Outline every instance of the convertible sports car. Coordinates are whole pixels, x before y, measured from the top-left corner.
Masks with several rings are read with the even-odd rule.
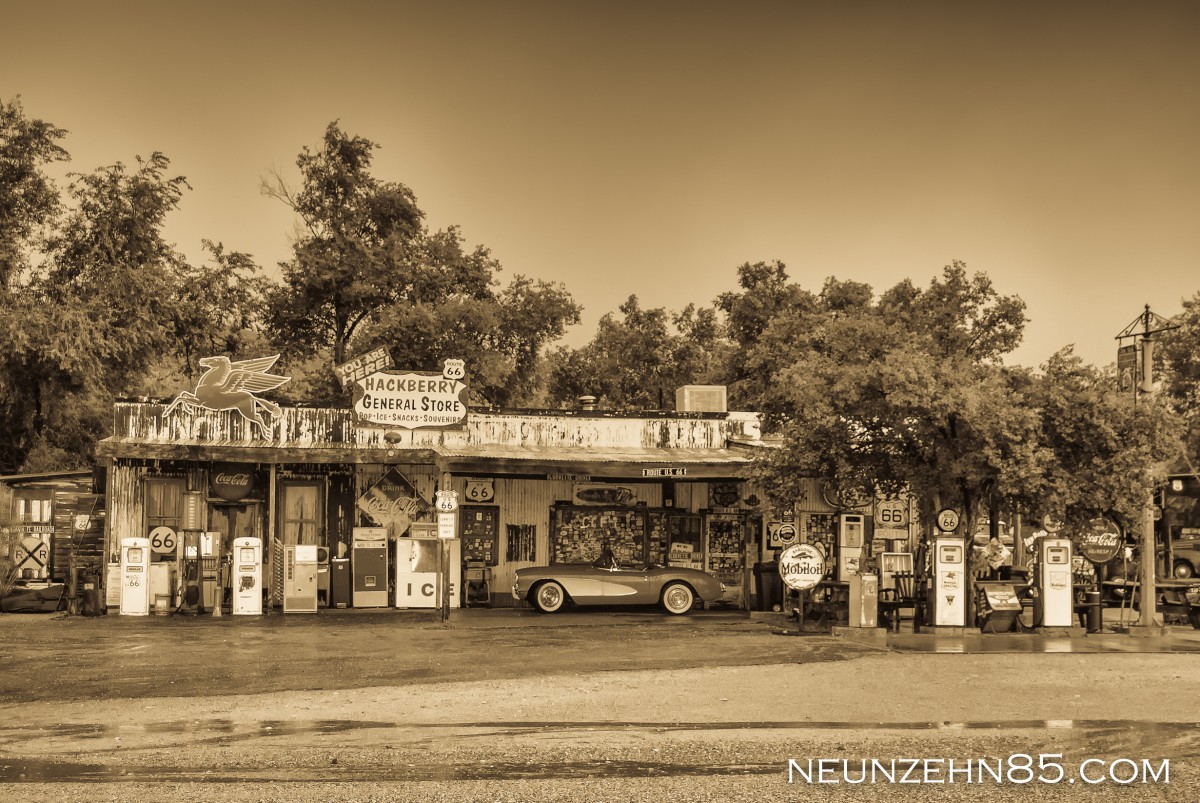
[[[722,598],[725,588],[716,578],[704,572],[692,569],[650,566],[643,568],[628,568],[617,565],[616,561],[604,556],[590,564],[563,564],[518,569],[512,591],[513,597],[519,601],[527,601],[543,613],[559,612],[568,602],[578,606],[595,605],[660,605],[671,615],[687,614],[699,600],[708,604]]]

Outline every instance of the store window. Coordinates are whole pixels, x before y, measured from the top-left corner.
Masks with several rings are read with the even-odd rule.
[[[50,524],[52,520],[51,499],[47,496],[34,498],[24,497],[15,499],[16,518],[18,523],[25,524]]]
[[[319,480],[309,482],[286,482],[281,484],[281,500],[282,508],[280,518],[281,531],[284,545],[321,545],[320,539],[323,528],[323,485]]]

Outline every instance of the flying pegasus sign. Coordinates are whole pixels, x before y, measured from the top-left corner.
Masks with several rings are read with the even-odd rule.
[[[164,417],[173,413],[181,407],[191,414],[198,409],[217,411],[236,410],[245,419],[256,426],[261,436],[268,437],[270,428],[263,416],[264,412],[277,419],[282,411],[278,404],[259,398],[255,394],[274,389],[290,381],[290,377],[266,373],[280,357],[276,356],[235,361],[223,356],[207,357],[199,360],[199,365],[207,369],[198,381],[194,391],[182,391],[164,411]]]

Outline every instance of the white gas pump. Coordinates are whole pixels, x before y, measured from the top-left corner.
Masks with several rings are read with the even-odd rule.
[[[961,538],[943,536],[934,539],[933,583],[930,600],[933,613],[933,626],[943,626],[964,627],[966,620],[966,586],[965,582],[964,543]]]
[[[256,537],[239,537],[234,539],[232,558],[232,596],[231,613],[235,615],[255,615],[262,614],[262,540]]]
[[[1072,582],[1072,548],[1070,539],[1045,536],[1038,540],[1038,555],[1037,584],[1042,613],[1041,627],[1072,627],[1074,610]]]
[[[121,615],[149,615],[150,588],[149,568],[150,562],[150,539],[142,537],[128,537],[121,540],[121,588],[120,611]]]
[[[839,518],[839,547],[837,563],[837,579],[842,582],[849,582],[852,577],[858,575],[862,564],[862,551],[865,531],[864,516],[860,514],[841,514]]]
[[[317,612],[317,580],[318,566],[317,545],[285,545],[284,550],[284,585],[283,608],[284,612]]]

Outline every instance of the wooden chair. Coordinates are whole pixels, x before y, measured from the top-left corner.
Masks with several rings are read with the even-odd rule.
[[[896,572],[892,575],[895,587],[881,590],[878,601],[880,615],[887,623],[888,628],[894,632],[900,632],[900,613],[902,608],[914,608],[914,618],[918,607],[914,572]]]

